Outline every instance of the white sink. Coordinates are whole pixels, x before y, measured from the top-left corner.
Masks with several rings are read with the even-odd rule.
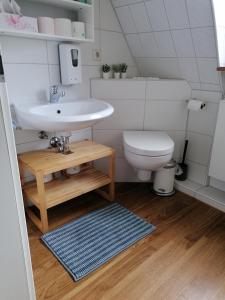
[[[54,104],[32,105],[27,105],[27,104],[15,106],[16,115],[19,125],[22,129],[28,129],[41,130],[49,132],[62,131],[71,131],[89,127],[92,126],[101,120],[108,117],[113,114],[114,108],[109,104],[103,101],[94,99],[90,99],[86,100],[83,100],[71,102],[58,103]]]

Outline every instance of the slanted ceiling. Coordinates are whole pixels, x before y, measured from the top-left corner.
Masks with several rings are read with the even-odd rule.
[[[217,55],[215,35],[211,0],[111,0],[133,56],[135,59],[141,75],[146,76],[152,76],[172,78],[183,78],[187,80],[194,89],[211,90],[220,90],[220,84],[219,75],[216,70],[217,64]]]

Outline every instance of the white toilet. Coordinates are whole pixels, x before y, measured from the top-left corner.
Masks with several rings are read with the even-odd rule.
[[[174,147],[174,142],[167,134],[163,132],[151,131],[123,131],[123,140],[125,156],[129,164],[137,170],[138,174],[138,178],[142,181],[147,181],[151,179],[151,173],[167,164],[171,159],[173,155]]]

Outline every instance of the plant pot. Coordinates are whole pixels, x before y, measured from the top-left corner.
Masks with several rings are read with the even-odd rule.
[[[110,75],[110,73],[109,72],[105,73],[107,72],[103,72],[103,78],[105,79],[109,79]]]
[[[115,73],[114,74],[114,78],[116,79],[120,79],[120,74],[121,73],[117,72]]]
[[[121,73],[121,77],[122,79],[126,79],[127,77],[127,72],[123,73]]]

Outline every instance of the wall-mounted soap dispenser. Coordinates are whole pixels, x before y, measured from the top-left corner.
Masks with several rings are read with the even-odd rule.
[[[75,84],[80,83],[82,82],[81,67],[81,52],[80,48],[75,45],[71,44],[60,44],[59,47],[60,64],[61,74],[61,79],[62,85],[71,85]]]

